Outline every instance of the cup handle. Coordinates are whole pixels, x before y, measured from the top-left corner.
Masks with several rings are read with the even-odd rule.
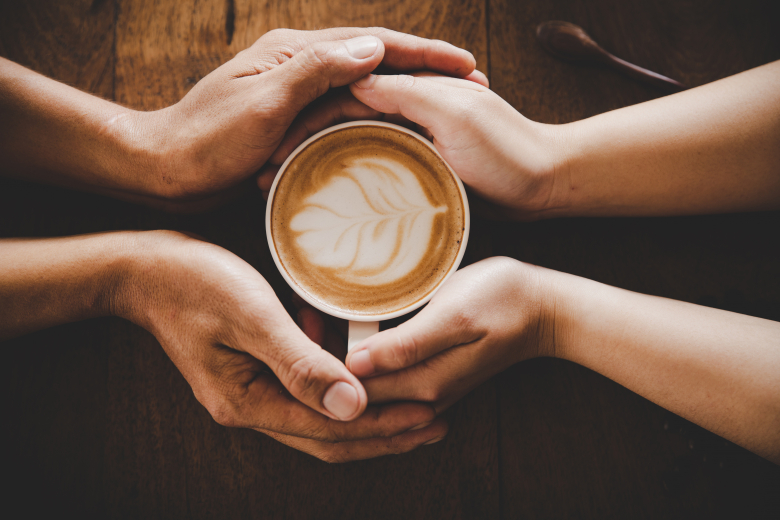
[[[348,342],[348,352],[351,351],[356,344],[371,336],[379,331],[379,321],[370,322],[349,321]]]

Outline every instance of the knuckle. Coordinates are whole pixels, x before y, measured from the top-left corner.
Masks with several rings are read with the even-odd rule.
[[[212,382],[211,386],[207,390],[196,393],[196,398],[206,409],[215,421],[219,424],[226,427],[242,427],[246,426],[242,412],[246,399],[246,388],[240,384],[236,384],[233,380],[223,378]]]
[[[254,51],[253,47],[247,47],[237,53],[234,57],[232,61],[244,63],[245,62],[250,62],[254,56]]]
[[[277,28],[269,31],[260,37],[259,41],[263,41],[265,43],[272,42],[285,41],[290,37],[293,30],[281,28]]]
[[[517,261],[509,257],[503,256],[497,256],[489,259],[488,260],[491,265],[496,267],[502,270],[507,270],[514,269],[517,263]]]
[[[328,452],[319,452],[314,455],[321,461],[329,464],[334,462]]]
[[[391,438],[388,444],[388,450],[389,454],[398,455],[409,451],[405,444],[402,443],[398,436]]]
[[[236,406],[231,400],[224,398],[212,398],[205,406],[214,420],[214,421],[223,426],[228,427],[237,427],[241,426]]]
[[[323,442],[322,424],[325,420],[317,418],[311,414],[303,407],[293,406],[286,407],[272,417],[268,416],[266,421],[263,425],[264,428],[272,430],[278,430],[288,435],[319,442]],[[294,397],[288,397],[292,403],[295,401]]]
[[[407,367],[416,363],[419,358],[419,347],[413,336],[402,331],[397,331],[397,341],[390,350],[391,361],[394,367]]]
[[[326,420],[321,423],[313,424],[304,430],[306,437],[328,444],[334,444],[343,440],[343,434],[333,428],[334,422],[332,419],[326,418]]]
[[[425,385],[419,392],[419,400],[426,402],[435,403],[442,399],[444,393],[443,389],[436,386],[430,385]]]
[[[446,42],[436,39],[431,39],[433,40],[428,40],[427,44],[423,46],[423,64],[426,66],[441,52]]]
[[[413,89],[417,82],[417,78],[411,75],[402,74],[396,76],[396,86],[398,90],[409,90]]]
[[[289,392],[296,396],[306,397],[311,395],[316,388],[317,384],[316,371],[316,365],[314,361],[307,356],[303,356],[289,363],[283,374],[283,379],[286,383],[285,385]]]
[[[333,444],[343,442],[349,439],[347,437],[339,428],[334,428],[335,423],[332,419],[328,419],[327,424],[321,429],[317,433],[323,441],[329,443]]]
[[[297,65],[297,71],[295,80],[296,92],[293,94],[299,99],[305,99],[312,100],[325,94],[330,87],[330,78],[328,73],[329,63],[331,60],[331,53],[329,48],[323,43],[318,43],[305,48],[293,56],[293,59]],[[301,105],[299,109],[304,108]]]
[[[301,57],[301,66],[309,70],[320,70],[327,66],[330,56],[331,47],[323,42],[317,42],[303,49],[299,54]]]
[[[342,454],[340,454],[337,450],[333,449],[326,449],[316,454],[316,457],[320,459],[320,460],[329,464],[335,464],[342,463],[346,461]]]
[[[467,309],[458,308],[453,311],[453,313],[450,319],[449,328],[456,332],[468,332],[474,330],[477,325],[476,318],[473,313],[469,313]]]

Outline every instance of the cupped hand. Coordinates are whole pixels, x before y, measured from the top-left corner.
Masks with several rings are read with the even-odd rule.
[[[201,207],[204,199],[224,200],[265,163],[280,143],[286,131],[301,110],[330,89],[348,84],[364,76],[380,65],[393,70],[413,70],[428,69],[459,77],[468,76],[473,70],[476,62],[470,53],[444,42],[420,38],[380,28],[338,28],[315,31],[273,30],[203,79],[178,103],[161,111],[138,114],[139,124],[155,144],[155,159],[151,162],[153,193],[168,201],[170,208],[189,205]]]
[[[372,336],[356,346],[347,356],[346,363],[354,375],[360,377],[367,392],[369,402],[417,401],[433,404],[438,414],[481,383],[513,364],[525,359],[549,354],[544,330],[550,323],[544,311],[543,269],[506,258],[499,257],[485,260],[459,270],[443,285],[424,309],[405,323]]]
[[[427,74],[417,75],[370,75],[352,84],[350,89],[354,97],[372,109],[385,114],[398,114],[426,129],[437,149],[471,191],[480,198],[476,209],[493,217],[527,220],[537,219],[557,204],[555,177],[566,167],[563,153],[565,137],[557,126],[536,123],[525,118],[496,94],[478,82]],[[480,208],[479,202],[488,202]]]
[[[346,461],[408,451],[445,435],[446,426],[428,405],[411,403],[367,407],[367,396],[359,380],[335,357],[312,341],[297,327],[260,274],[240,258],[219,247],[178,233],[160,231],[138,233],[134,250],[138,252],[125,265],[113,312],[138,324],[153,333],[192,388],[194,394],[218,423],[227,426],[254,428],[284,443],[328,461]]]

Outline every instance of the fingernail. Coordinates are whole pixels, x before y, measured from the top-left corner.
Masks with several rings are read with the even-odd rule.
[[[355,376],[364,377],[374,373],[375,369],[370,357],[369,351],[366,349],[354,353],[351,358],[350,363],[350,369]]]
[[[364,59],[373,55],[378,47],[378,38],[371,36],[364,36],[355,38],[345,41],[345,46],[352,57],[356,59]]]
[[[370,87],[376,79],[376,75],[370,74],[353,83],[355,86],[362,89],[366,89]]]
[[[409,431],[413,431],[417,430],[422,429],[432,424],[432,421],[430,421],[418,425],[410,429]]]
[[[443,437],[438,437],[431,440],[423,444],[426,445],[430,445],[438,442],[442,440],[445,437],[441,436]]]
[[[359,406],[359,398],[356,389],[350,384],[343,382],[337,382],[330,387],[323,398],[323,405],[329,412],[342,421],[352,418],[357,411]]]

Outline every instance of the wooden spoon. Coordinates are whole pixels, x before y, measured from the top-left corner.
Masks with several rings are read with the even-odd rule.
[[[677,81],[630,63],[615,56],[601,48],[581,27],[565,21],[548,21],[539,25],[536,32],[537,38],[545,50],[556,57],[566,60],[596,63],[608,66],[638,80],[670,92],[677,92],[688,88]]]

